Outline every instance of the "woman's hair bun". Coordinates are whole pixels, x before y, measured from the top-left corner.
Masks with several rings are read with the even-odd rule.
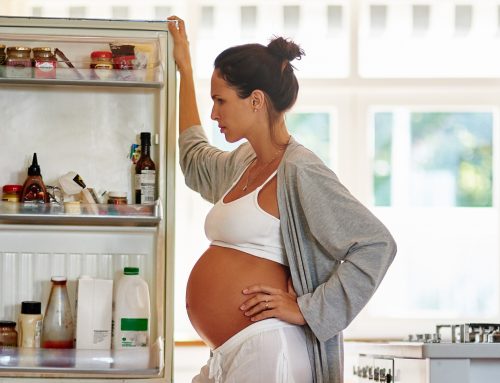
[[[296,43],[289,39],[286,39],[282,37],[278,37],[274,36],[271,40],[267,47],[271,54],[283,60],[293,61],[295,59],[301,60],[299,59],[306,54]]]

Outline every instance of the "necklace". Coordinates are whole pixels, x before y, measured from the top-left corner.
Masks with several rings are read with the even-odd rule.
[[[258,176],[272,163],[279,157],[280,153],[280,151],[278,151],[272,159],[268,162],[263,165],[258,173],[252,177],[251,178],[251,173],[254,169],[253,165],[257,159],[257,158],[253,159],[248,171],[246,180],[245,184],[241,190],[246,191],[249,185],[253,183]]]

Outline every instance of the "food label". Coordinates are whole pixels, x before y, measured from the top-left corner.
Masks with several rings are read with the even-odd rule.
[[[142,170],[142,174],[136,174],[135,179],[135,190],[140,191],[140,204],[153,204],[155,196],[155,186],[156,174],[155,170]]]

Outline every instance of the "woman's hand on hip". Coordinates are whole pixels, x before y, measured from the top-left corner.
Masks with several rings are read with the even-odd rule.
[[[172,21],[177,21],[177,23],[173,22],[167,22],[168,29],[172,36],[174,44],[174,48],[173,52],[175,61],[178,67],[181,74],[187,72],[192,71],[191,60],[188,37],[186,32],[184,20],[176,16],[171,16],[166,19]]]
[[[245,316],[250,317],[250,321],[258,321],[269,318],[276,318],[292,324],[303,325],[306,323],[297,302],[297,296],[292,284],[291,279],[288,279],[288,292],[283,290],[259,284],[250,286],[246,288],[242,291],[244,295],[251,295],[252,297],[247,300],[240,306],[240,310],[243,311]]]

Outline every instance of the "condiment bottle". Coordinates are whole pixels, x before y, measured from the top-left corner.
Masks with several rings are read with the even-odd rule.
[[[149,343],[150,321],[150,303],[149,290],[147,282],[139,276],[139,268],[135,267],[125,267],[121,278],[117,281],[114,298],[113,327],[113,348],[118,349],[134,347],[146,347]]]
[[[91,54],[91,58],[90,69],[113,69],[112,57],[112,53],[108,51],[93,51]]]
[[[41,344],[42,321],[43,317],[41,313],[41,302],[35,301],[23,301],[21,305],[21,314],[19,315],[18,326],[18,346],[28,348],[39,348]]]
[[[2,189],[3,194],[2,195],[2,201],[11,202],[20,202],[23,185],[4,185]]]
[[[60,348],[62,349],[73,348],[74,336],[74,323],[68,296],[66,285],[67,281],[66,277],[60,276],[51,277],[52,285],[49,298],[44,317],[42,329],[42,348]]]
[[[23,189],[21,195],[21,202],[30,202],[49,203],[49,196],[46,190],[46,188],[41,175],[41,171],[37,161],[37,156],[34,152],[33,157],[32,165],[28,169],[28,177],[23,185]]]
[[[141,132],[140,136],[141,140],[141,155],[135,166],[135,204],[153,204],[155,200],[156,178],[156,174],[155,165],[150,156],[151,137],[151,133],[147,132]]]
[[[16,322],[12,321],[0,321],[0,348],[5,347],[17,347],[17,331],[15,330]]]

